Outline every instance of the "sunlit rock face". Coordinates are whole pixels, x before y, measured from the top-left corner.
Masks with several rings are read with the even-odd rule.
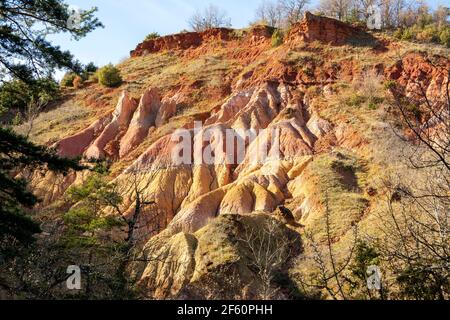
[[[155,39],[147,40],[141,43],[131,52],[131,56],[135,57],[167,50],[183,50],[197,47],[206,42],[217,40],[228,40],[232,35],[233,30],[224,28],[215,28],[202,32],[189,32],[161,37]]]
[[[88,159],[95,159],[104,158],[106,155],[111,156],[116,156],[118,151],[117,148],[117,143],[128,127],[135,111],[137,106],[137,104],[135,100],[129,96],[128,92],[124,91],[119,99],[118,103],[114,112],[113,112],[111,121],[87,149],[84,154]]]
[[[332,125],[309,110],[297,96],[296,89],[285,84],[273,83],[264,83],[259,87],[249,90],[233,92],[230,96],[216,112],[212,113],[200,128],[185,129],[185,137],[189,139],[184,158],[187,163],[178,163],[173,158],[179,147],[179,140],[174,138],[174,133],[164,136],[151,145],[129,168],[116,178],[116,182],[126,184],[131,172],[141,170],[145,172],[146,179],[152,179],[145,192],[155,199],[157,209],[164,213],[164,223],[171,232],[194,232],[219,215],[230,213],[247,214],[257,211],[270,213],[289,196],[286,190],[286,185],[294,176],[288,177],[288,171],[306,156],[313,155],[315,142],[333,129]],[[136,135],[129,132],[136,132],[133,125],[140,122],[141,114],[140,110],[143,105],[153,105],[145,100],[148,93],[148,101],[159,101],[149,90],[143,97],[129,128],[121,143]],[[252,140],[242,140],[240,145],[235,141],[227,143],[229,133],[236,134],[249,131],[257,133]],[[266,159],[254,158],[260,151],[261,146],[265,146],[270,154]],[[207,149],[213,152],[214,158],[212,163],[207,162],[204,158]],[[144,114],[157,114],[161,109],[161,101],[148,110],[155,110]],[[269,157],[273,148],[278,151],[275,157]],[[154,118],[149,119],[152,126]],[[131,202],[124,205],[132,207]],[[135,148],[140,139],[135,141]],[[196,150],[200,145],[200,152]]]
[[[335,45],[342,45],[347,43],[351,39],[363,33],[360,29],[351,26],[338,20],[326,17],[318,16],[311,14],[310,12],[306,12],[302,21],[294,25],[289,33],[288,38],[288,42],[311,42],[318,41]]]
[[[161,217],[159,223],[173,232],[194,232],[221,214],[233,213],[248,214],[257,211],[270,213],[297,192],[298,187],[293,187],[292,183],[307,165],[306,159],[330,144],[353,148],[363,143],[358,134],[342,123],[334,124],[320,117],[302,88],[278,82],[266,82],[253,88],[241,89],[236,88],[219,108],[215,109],[201,124],[201,129],[196,131],[195,126],[189,126],[185,131],[189,146],[184,152],[185,164],[173,160],[180,145],[173,132],[160,138],[144,151],[115,181],[124,184],[128,184],[130,172],[137,169],[147,171],[145,175],[150,181],[145,192],[155,199],[157,209]],[[117,160],[124,157],[139,146],[148,136],[150,129],[167,123],[176,114],[178,96],[161,97],[157,89],[149,88],[136,100],[125,91],[121,95],[114,112],[98,120],[82,131],[55,144],[59,154],[71,157],[83,155],[88,158]],[[418,54],[406,58],[385,73],[388,78],[399,80],[407,95],[411,86],[411,77],[421,79],[425,89],[434,95],[441,92],[446,77],[437,72]],[[252,130],[257,133],[252,141],[246,140],[243,148],[236,143],[227,143],[227,131],[238,135]],[[278,149],[277,157],[263,160],[255,158],[261,146]],[[77,177],[66,177],[54,195],[46,195],[49,201],[58,197]],[[294,211],[299,212],[312,209],[309,197],[302,194],[305,199]],[[216,162],[209,163],[202,158],[207,147],[213,151]],[[124,212],[132,212],[133,201],[124,202]],[[143,237],[151,237],[153,233],[145,234],[153,228],[143,226],[141,230]],[[422,66],[430,69],[425,78],[420,76]],[[148,214],[153,216],[156,209],[148,208]],[[196,145],[200,145],[200,155],[196,150]]]

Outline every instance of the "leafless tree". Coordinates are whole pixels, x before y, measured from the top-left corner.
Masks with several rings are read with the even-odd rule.
[[[398,15],[397,27],[410,27],[417,23],[420,16],[429,11],[429,8],[423,0],[418,0],[414,1],[407,1],[398,3],[397,9],[400,9],[396,12]],[[401,4],[401,9],[400,7]]]
[[[289,259],[290,253],[290,242],[288,238],[280,233],[280,222],[270,218],[261,228],[248,228],[238,240],[243,243],[248,250],[251,263],[251,268],[255,270],[261,287],[260,292],[260,298],[264,300],[276,299],[279,289],[275,287],[273,282],[275,274]]]
[[[257,23],[264,23],[272,27],[278,28],[282,26],[283,16],[282,9],[278,2],[271,1],[265,0],[259,6],[256,11],[255,17]]]
[[[450,93],[449,89],[450,77],[450,69],[448,63],[438,57],[438,61],[435,63],[429,60],[430,64],[435,68],[437,76],[442,76],[444,80],[442,84],[445,93],[443,97],[435,97],[432,101],[427,94],[423,83],[417,79],[409,77],[408,81],[411,83],[415,90],[414,94],[406,96],[403,88],[394,83],[390,84],[389,88],[392,98],[391,108],[400,116],[402,124],[408,131],[411,135],[416,147],[415,151],[408,157],[412,167],[417,169],[432,168],[443,170],[441,173],[446,175],[450,173]],[[399,132],[398,136],[404,140],[412,142],[410,138]],[[448,184],[450,180],[446,180],[446,188],[448,188]]]
[[[30,102],[28,102],[26,111],[25,116],[27,129],[26,130],[25,136],[28,138],[30,136],[32,129],[33,131],[34,122],[41,112],[44,109],[48,102],[42,99],[39,99],[36,101],[32,99]]]
[[[163,218],[158,210],[146,210],[152,206],[157,206],[154,197],[148,190],[151,184],[156,178],[161,169],[160,167],[149,165],[135,165],[123,172],[119,180],[112,181],[102,188],[95,197],[96,201],[96,207],[95,211],[100,212],[105,208],[112,208],[115,216],[123,222],[127,229],[121,230],[126,234],[123,240],[113,240],[119,244],[117,251],[110,257],[114,259],[114,264],[117,268],[113,271],[116,276],[115,293],[122,294],[129,291],[127,290],[134,285],[135,279],[129,278],[128,266],[132,263],[138,261],[143,262],[140,247],[142,241],[160,232],[162,227],[161,222]],[[88,279],[94,276],[93,270],[98,269],[98,262],[95,268],[90,268],[85,272]],[[146,262],[157,260],[159,257],[155,255],[150,258],[146,258]],[[85,267],[91,265],[90,258]],[[123,207],[124,205],[128,207],[126,211]],[[106,239],[111,235],[105,234]],[[145,234],[145,238],[140,237]],[[110,238],[107,243],[112,241]],[[97,276],[101,276],[100,272]]]
[[[445,26],[447,23],[448,25],[448,18],[450,15],[450,8],[441,5],[435,10],[434,15],[434,19],[439,26]]]
[[[405,0],[353,0],[349,7],[353,14],[357,13],[357,18],[362,21],[367,22],[370,16],[371,12],[370,8],[374,6],[379,9],[379,12],[381,15],[382,28],[384,29],[394,27],[396,26],[399,18],[400,13],[404,7]]]
[[[401,15],[406,6],[406,0],[382,0],[379,4],[381,9],[383,29],[392,28],[398,27],[400,23]]]
[[[155,206],[156,202],[153,195],[147,191],[152,182],[153,183],[161,169],[161,168],[150,165],[135,165],[128,169],[123,173],[120,181],[116,181],[111,184],[113,190],[111,199],[106,198],[107,203],[114,208],[119,217],[123,220],[127,227],[126,231],[125,244],[122,248],[122,257],[117,271],[122,280],[123,290],[130,285],[127,276],[127,268],[129,264],[136,261],[141,255],[138,246],[141,240],[140,234],[145,233],[138,229],[145,228],[146,240],[151,235],[155,235],[161,231],[161,218],[158,210],[151,210],[150,214],[146,214],[146,209],[150,206]],[[131,210],[125,213],[121,207],[122,204],[115,201],[115,196],[119,194],[126,199],[125,203],[129,204]],[[146,219],[146,223],[142,226],[145,215],[151,215]]]
[[[199,10],[190,18],[188,22],[190,26],[194,31],[199,32],[207,30],[212,28],[225,27],[231,27],[231,19],[227,16],[226,12],[214,5],[211,4],[203,10]]]
[[[0,288],[7,290],[9,298],[24,297],[31,299],[57,299],[70,298],[109,299],[120,296],[116,289],[120,286],[117,276],[116,268],[122,260],[123,256],[119,246],[115,250],[110,241],[100,236],[94,248],[88,246],[81,248],[76,248],[64,245],[64,237],[61,239],[62,224],[52,222],[45,225],[45,231],[48,235],[40,236],[34,244],[26,248],[20,248],[12,259],[0,263]],[[67,266],[76,264],[80,266],[82,277],[82,290],[74,292],[69,292],[66,287],[66,281],[70,275],[67,271]]]
[[[364,21],[367,21],[369,17],[369,8],[377,3],[378,5],[377,0],[354,0],[351,5],[351,8],[358,14],[360,19]]]
[[[450,100],[449,88],[450,69],[447,62],[440,59],[434,62],[430,60],[436,75],[441,75],[444,80],[442,84],[445,96],[428,97],[422,81],[411,77],[408,79],[415,93],[406,95],[403,87],[395,83],[389,85],[392,101],[391,107],[401,120],[401,131],[396,134],[412,146],[412,150],[404,154],[406,165],[417,177],[413,182],[387,183],[391,194],[387,201],[388,205],[387,216],[383,224],[385,236],[384,254],[391,265],[393,271],[401,281],[407,296],[415,298],[436,298],[445,299],[449,298],[450,250],[449,226],[450,220]],[[406,137],[403,130],[409,133]],[[416,291],[412,288],[421,288]]]
[[[450,285],[449,281],[450,273],[450,249],[448,202],[444,203],[442,199],[424,198],[419,199],[403,186],[402,199],[398,201],[398,185],[396,189],[391,190],[386,200],[388,210],[385,215],[380,215],[380,229],[382,233],[382,240],[378,249],[386,263],[388,269],[396,278],[401,297],[419,299],[448,299],[450,295]]]
[[[158,210],[153,210],[150,218],[145,219],[147,223],[142,226],[143,218],[143,214],[148,212],[147,208],[153,206],[157,209],[154,195],[148,192],[149,188],[163,168],[158,166],[140,164],[132,167],[123,172],[119,179],[110,183],[111,192],[103,194],[103,200],[104,204],[113,208],[115,212],[125,223],[127,227],[126,232],[126,241],[131,248],[140,240],[137,234],[140,228],[147,228],[146,234],[155,234],[160,232],[162,227]],[[123,208],[123,203],[130,207],[125,213]],[[119,194],[124,199],[120,202],[116,201]]]
[[[340,20],[344,20],[348,15],[352,6],[352,0],[321,0],[318,7],[319,11],[328,16],[336,18]]]
[[[135,232],[143,210],[148,206],[154,205],[156,203],[151,194],[148,194],[147,189],[154,180],[159,170],[152,170],[148,171],[145,167],[137,166],[126,173],[128,176],[125,185],[129,186],[129,190],[125,191],[130,199],[134,199],[134,206],[132,214],[130,217],[125,218],[127,221],[128,229],[126,241],[132,246],[136,240],[133,236]],[[155,221],[154,230],[156,232],[160,231],[159,222]]]
[[[139,228],[143,228],[150,234],[157,234],[162,228],[160,211],[146,209],[156,205],[154,197],[147,189],[162,169],[154,166],[134,166],[122,175],[123,180],[110,182],[100,180],[97,190],[76,204],[74,207],[85,208],[96,215],[95,219],[99,221],[103,218],[113,218],[117,222],[110,228],[106,226],[75,234],[70,231],[66,233],[68,226],[61,221],[53,221],[43,224],[44,233],[32,247],[25,248],[12,259],[0,264],[0,289],[5,291],[12,297],[16,294],[23,294],[30,298],[43,298],[54,299],[66,297],[69,293],[65,288],[65,282],[69,276],[66,272],[67,265],[79,265],[82,273],[83,289],[72,297],[93,298],[124,299],[135,284],[135,280],[129,274],[128,266],[135,261],[143,261],[140,248]],[[160,261],[160,253],[145,257],[145,263]],[[82,246],[65,244],[72,241],[87,243]],[[123,207],[124,198],[130,208],[127,212]],[[73,205],[73,201],[68,199],[68,204]]]
[[[344,275],[352,261],[358,238],[357,228],[355,224],[353,231],[354,238],[345,257],[339,259],[334,249],[334,245],[332,237],[332,227],[331,214],[328,205],[328,197],[325,198],[325,222],[326,240],[325,244],[318,243],[311,231],[306,234],[308,250],[309,254],[305,256],[300,256],[300,260],[304,261],[309,260],[312,264],[314,270],[317,270],[317,273],[308,274],[301,272],[295,275],[306,293],[312,289],[319,290],[324,290],[335,300],[349,298],[346,292],[345,285],[346,279]]]
[[[266,23],[270,26],[280,28],[288,28],[293,24],[300,21],[303,17],[306,7],[310,1],[308,0],[278,0],[276,1],[264,0],[257,9],[256,14],[256,22],[262,22]]]
[[[303,17],[306,7],[309,3],[309,0],[279,0],[279,5],[283,13],[284,19],[286,22],[287,26],[291,26],[291,25],[300,21]]]

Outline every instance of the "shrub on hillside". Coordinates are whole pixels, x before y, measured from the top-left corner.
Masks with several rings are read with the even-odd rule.
[[[153,33],[148,34],[145,39],[146,40],[151,40],[156,39],[160,37],[160,34],[156,32],[151,32]]]
[[[74,85],[73,83],[77,75],[75,73],[71,72],[67,73],[66,73],[62,79],[60,84],[61,84],[62,87],[73,87]]]
[[[394,38],[399,39],[399,40],[402,39],[403,33],[403,29],[401,28],[399,28],[395,30],[393,34]]]
[[[83,81],[89,80],[91,76],[97,72],[98,68],[92,61],[85,66],[81,75],[80,75]]]
[[[416,24],[408,28],[403,29],[399,29],[394,32],[394,37],[401,40],[408,41],[416,41],[424,43],[435,43],[444,45],[450,48],[450,26],[446,25],[440,26],[435,23],[431,24],[425,25]]]
[[[408,28],[402,31],[400,39],[403,40],[407,41],[411,41],[415,39],[415,33],[413,29],[414,28]]]
[[[98,67],[92,62],[89,63],[85,66],[84,71],[88,73],[93,73],[97,71],[98,69]]]
[[[49,102],[58,98],[60,93],[58,84],[52,79],[40,79],[28,85],[19,80],[12,80],[3,82],[0,86],[0,113],[10,110],[26,111],[28,104],[32,101],[39,101],[45,103]]]
[[[281,45],[283,42],[283,33],[279,30],[277,28],[272,35],[272,47],[276,47]]]
[[[416,34],[416,39],[421,42],[425,42],[429,43],[430,42],[437,43],[440,41],[439,36],[439,31],[438,27],[434,24],[432,24],[426,26]]]
[[[0,88],[0,114],[9,110],[14,109],[25,109],[29,99],[28,95],[26,92],[27,86],[23,82],[16,80],[5,82]]]
[[[441,44],[445,45],[446,47],[450,48],[450,27],[445,27],[441,32],[439,37],[440,39]]]
[[[88,79],[88,80],[92,82],[97,83],[99,82],[98,75],[97,73],[94,73],[90,75]]]
[[[346,99],[346,102],[348,106],[358,107],[359,106],[366,101],[366,98],[362,96],[355,93],[356,94],[351,95],[350,97]]]
[[[120,74],[120,71],[116,67],[111,64],[105,66],[98,70],[97,74],[99,83],[107,87],[115,87],[119,86],[122,82],[122,78]]]

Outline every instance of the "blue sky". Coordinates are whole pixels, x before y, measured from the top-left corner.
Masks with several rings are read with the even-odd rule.
[[[105,29],[98,29],[78,41],[71,40],[68,35],[60,35],[52,36],[51,40],[63,48],[70,50],[82,63],[94,62],[100,66],[110,62],[115,63],[128,56],[130,51],[150,32],[157,32],[163,35],[167,34],[176,33],[183,29],[188,29],[187,19],[199,8],[203,8],[211,3],[223,8],[231,18],[233,27],[239,28],[247,26],[254,18],[254,12],[262,0],[141,0],[67,0],[67,4],[86,9],[95,5],[99,10],[97,15],[104,25]],[[450,0],[430,0],[427,2],[435,6],[439,4],[450,5]],[[320,0],[313,0],[309,6],[313,7]]]

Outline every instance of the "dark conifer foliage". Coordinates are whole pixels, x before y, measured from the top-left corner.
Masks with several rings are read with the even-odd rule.
[[[95,7],[88,10],[77,13],[74,19],[74,13],[64,1],[60,0],[0,0],[0,75],[4,76],[6,74],[13,78],[19,79],[27,83],[32,83],[35,79],[50,76],[56,68],[64,68],[78,72],[82,72],[82,66],[70,53],[51,43],[46,38],[49,34],[60,33],[68,33],[75,39],[80,39],[93,30],[102,25],[94,15],[97,10]]]
[[[75,160],[61,158],[56,155],[54,151],[45,147],[36,145],[30,142],[25,137],[15,134],[10,129],[0,128],[0,240],[7,238],[13,239],[25,244],[33,241],[33,234],[39,232],[39,226],[26,215],[26,208],[30,208],[36,204],[38,200],[28,188],[28,182],[21,178],[15,178],[13,172],[18,169],[32,168],[33,170],[41,168],[47,168],[50,170],[64,174],[71,170],[80,170],[84,168]]]
[[[94,15],[98,8],[75,12],[63,0],[0,0],[0,81],[7,81],[13,80],[25,86],[30,90],[34,90],[42,79],[51,79],[53,72],[58,68],[67,69],[77,72],[82,72],[82,66],[68,51],[64,51],[46,39],[48,35],[58,33],[68,33],[75,39],[80,39],[93,30],[102,25]],[[25,243],[32,241],[35,233],[39,231],[39,227],[25,213],[26,209],[34,206],[39,201],[28,188],[28,182],[23,179],[15,178],[14,173],[21,169],[28,168],[32,170],[44,168],[57,172],[66,173],[71,169],[78,170],[82,169],[77,161],[59,158],[53,151],[45,147],[38,146],[28,141],[25,137],[17,135],[8,129],[0,128],[0,240],[8,239]],[[13,106],[3,106],[4,110]]]

